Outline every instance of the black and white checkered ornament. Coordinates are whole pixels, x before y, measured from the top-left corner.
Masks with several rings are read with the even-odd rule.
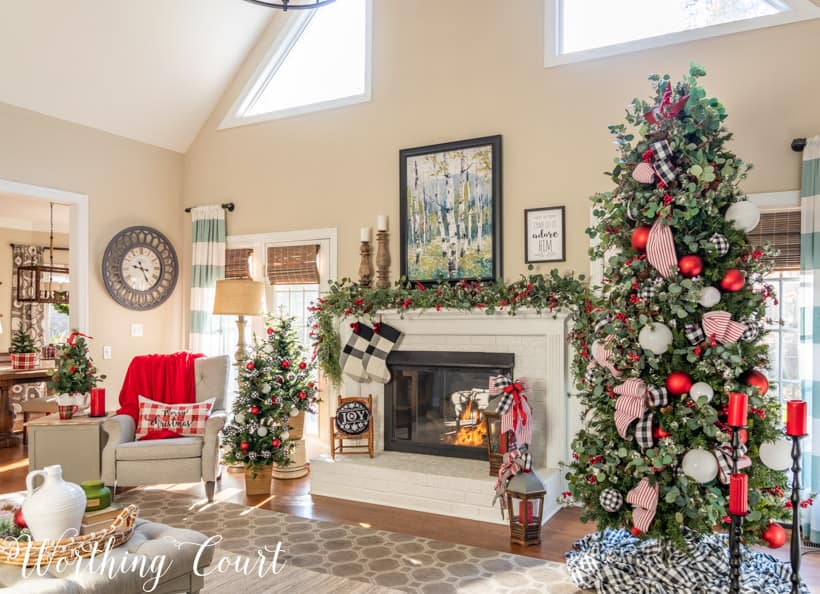
[[[730,249],[730,245],[727,239],[723,235],[718,233],[714,233],[709,240],[715,247],[718,255],[722,257],[726,255]]]
[[[592,384],[598,381],[599,376],[598,365],[593,364],[588,366],[584,376],[584,380],[589,384]]]
[[[639,298],[645,301],[650,301],[654,299],[657,295],[657,291],[653,283],[647,283],[639,290],[638,295]]]
[[[760,333],[760,326],[756,320],[752,319],[743,320],[743,322],[746,326],[746,329],[741,336],[741,340],[749,342],[755,341],[759,337]]]
[[[685,335],[688,340],[691,344],[696,346],[706,340],[706,336],[701,326],[697,324],[689,324],[685,326]]]
[[[602,508],[609,513],[617,512],[622,507],[624,500],[623,495],[614,488],[607,488],[600,494],[599,499]]]
[[[654,170],[656,174],[664,183],[668,185],[674,180],[676,176],[674,168],[668,161],[663,160],[655,161]]]

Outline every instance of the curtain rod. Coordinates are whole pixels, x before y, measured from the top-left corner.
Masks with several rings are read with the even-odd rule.
[[[53,249],[56,251],[70,251],[70,249],[66,247],[59,247],[55,246]],[[20,244],[10,243],[9,245],[13,248],[17,246],[24,247],[28,247],[28,245],[26,244]],[[48,246],[34,246],[36,247],[40,247],[45,250],[49,250],[51,248]]]
[[[796,152],[802,152],[806,145],[806,138],[796,138],[792,140],[791,145],[792,150]]]
[[[229,212],[233,212],[235,209],[235,205],[232,201],[227,203],[223,203],[220,205],[221,207]],[[185,213],[190,213],[194,207],[189,207],[185,208]]]

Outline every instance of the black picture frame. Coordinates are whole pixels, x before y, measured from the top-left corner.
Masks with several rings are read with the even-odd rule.
[[[399,150],[400,203],[400,274],[408,280],[428,285],[443,281],[455,283],[465,280],[469,281],[492,282],[503,278],[502,257],[502,135],[482,137]],[[451,230],[455,230],[455,236],[452,240]]]
[[[564,206],[524,209],[524,239],[525,263],[532,264],[551,262],[566,262],[566,219]],[[556,216],[560,218],[560,237],[548,237],[553,233],[558,233],[555,222]],[[538,242],[543,244],[539,251]],[[560,251],[556,248],[560,245]],[[548,217],[552,218],[551,222]]]

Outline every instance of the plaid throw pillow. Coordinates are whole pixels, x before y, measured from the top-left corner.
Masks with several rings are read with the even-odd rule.
[[[169,404],[155,401],[140,395],[138,399],[139,403],[139,413],[136,434],[137,440],[203,435],[205,431],[205,425],[216,399],[210,399],[206,401],[186,404]]]

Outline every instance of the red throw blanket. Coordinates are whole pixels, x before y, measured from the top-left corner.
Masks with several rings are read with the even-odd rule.
[[[153,400],[170,404],[195,403],[195,388],[194,361],[205,355],[184,352],[169,354],[154,354],[135,357],[128,368],[119,397],[120,408],[116,414],[128,414],[138,423],[139,410],[138,396],[142,395]],[[157,436],[153,438],[173,437],[174,435]]]

